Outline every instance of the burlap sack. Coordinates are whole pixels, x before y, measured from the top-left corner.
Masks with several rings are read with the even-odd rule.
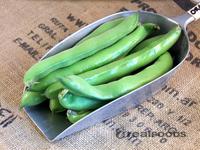
[[[107,120],[55,143],[49,143],[36,128],[24,112],[19,112],[18,107],[23,89],[23,76],[27,69],[33,64],[54,45],[71,33],[98,19],[121,10],[127,10],[125,9],[136,10],[141,9],[159,13],[170,17],[180,15],[195,4],[188,0],[131,0],[115,0],[77,1],[47,0],[41,1],[35,0],[29,1],[23,0],[19,1],[7,0],[1,0],[0,3],[0,149],[5,150],[18,149],[22,150],[35,149],[41,150],[46,149],[80,150],[103,149],[123,150],[136,149],[184,149],[191,150],[200,149],[200,124],[200,109],[199,105],[200,83],[200,38],[199,29],[200,21],[195,22],[188,27],[188,32],[190,39],[191,52],[187,59],[177,72],[171,79],[163,90],[138,107],[127,112],[112,119]],[[178,135],[171,137],[141,137],[143,136],[133,137],[134,132],[151,131],[161,132],[176,131]],[[47,30],[49,28],[48,32],[41,27],[45,26]]]

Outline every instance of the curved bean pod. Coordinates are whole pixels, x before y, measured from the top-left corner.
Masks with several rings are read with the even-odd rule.
[[[21,109],[26,106],[33,106],[37,105],[41,103],[47,99],[45,96],[41,95],[41,93],[37,92],[25,91],[25,92],[22,97],[20,104],[20,109]]]
[[[68,94],[64,89],[60,94],[59,92],[59,101],[62,106],[66,108],[74,110],[79,111],[87,110],[96,109],[108,103],[107,101],[100,101],[92,99],[85,97],[75,95],[69,92]]]
[[[110,82],[106,84],[95,86],[91,85],[81,78],[75,75],[68,76],[67,78],[62,78],[61,81],[66,88],[71,92],[74,94],[81,96],[90,98],[98,100],[106,101],[114,99],[119,97],[130,92],[135,89],[157,78],[165,73],[172,68],[173,64],[173,61],[171,56],[170,53],[166,52],[165,54],[161,55],[155,63],[147,67],[143,70],[137,74],[124,77],[116,81]]]
[[[52,99],[58,98],[58,95],[64,87],[63,86],[60,82],[57,82],[51,85],[45,90],[44,94],[47,98]]]
[[[139,17],[138,13],[133,14],[127,17],[120,23],[111,29],[99,35],[89,39],[85,41],[79,45],[77,45],[69,49],[52,56],[41,61],[32,66],[26,73],[24,77],[24,81],[25,85],[29,87],[32,84],[36,82],[40,79],[44,77],[51,72],[56,70],[57,69],[69,66],[78,61],[85,58],[90,56],[107,47],[111,45],[123,37],[131,32],[137,27],[139,19]]]
[[[117,18],[119,19],[115,19],[105,23],[101,25],[91,33],[87,36],[78,42],[76,45],[78,45],[84,41],[89,39],[90,38],[94,37],[112,28],[123,21],[125,19],[123,18]]]
[[[49,103],[49,107],[52,113],[56,113],[65,111],[67,109],[63,107],[62,108],[62,104],[61,106],[58,99],[50,99]]]
[[[67,118],[71,123],[75,123],[76,122],[90,113],[92,112],[90,111],[83,111],[77,112],[79,111],[68,110],[67,113]]]
[[[54,72],[53,72],[43,79],[41,81],[39,84],[35,84],[31,89],[32,90],[36,90],[36,91],[44,89],[51,83],[56,82],[57,78],[69,75],[82,73],[83,72],[94,69],[109,63],[125,55],[130,52],[131,49],[140,42],[157,29],[158,29],[158,26],[154,24],[148,23],[147,24],[141,25],[134,31],[110,47],[103,50],[89,57],[66,68],[60,69]],[[52,96],[56,96],[63,87],[59,82],[53,84],[46,89],[45,94],[48,98],[55,98]]]
[[[147,39],[143,42],[135,47],[130,51],[130,54],[140,50],[143,49],[148,46],[153,42],[158,40],[164,35],[157,35],[159,36],[155,36],[151,38]]]

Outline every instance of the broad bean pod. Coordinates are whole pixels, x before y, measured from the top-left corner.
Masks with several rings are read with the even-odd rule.
[[[71,93],[67,91],[69,90],[64,90],[58,94],[60,95],[58,96],[60,101],[59,101],[62,106],[69,109],[79,111],[87,111],[92,109],[96,109],[108,103],[107,101],[100,101],[89,98],[76,95],[75,95]]]
[[[52,113],[56,113],[65,111],[67,109],[63,107],[62,108],[62,104],[61,106],[58,99],[50,99],[49,103],[49,107]]]
[[[115,19],[105,23],[101,25],[91,33],[87,36],[81,40],[77,43],[75,44],[78,45],[84,41],[96,36],[103,33],[104,32],[112,28],[120,23],[125,19],[123,18],[117,18],[119,19]]]
[[[90,113],[92,112],[90,111],[81,111],[67,110],[67,118],[71,123],[75,123],[76,122]]]
[[[147,39],[140,44],[135,47],[129,52],[130,54],[138,51],[142,49],[143,49],[148,46],[153,42],[158,40],[164,35],[158,35],[153,37],[152,37],[148,39]]]
[[[42,93],[37,92],[25,91],[23,95],[22,96],[21,102],[20,105],[20,109],[21,109],[26,106],[34,106],[39,104],[45,101],[46,100],[48,99],[43,95],[40,94]]]

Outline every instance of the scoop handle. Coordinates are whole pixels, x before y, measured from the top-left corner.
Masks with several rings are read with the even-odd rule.
[[[198,20],[200,17],[200,3],[198,3],[198,4],[194,6],[194,7],[187,11],[187,13],[183,14],[183,15],[172,18],[174,20],[180,24],[185,30],[187,26],[187,25],[194,21]]]

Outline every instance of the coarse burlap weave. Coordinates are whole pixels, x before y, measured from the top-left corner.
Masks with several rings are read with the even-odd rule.
[[[19,112],[18,107],[23,89],[23,75],[34,63],[54,45],[67,36],[94,21],[103,17],[122,10],[136,10],[141,9],[162,14],[170,17],[180,15],[193,6],[194,2],[187,0],[94,0],[73,0],[69,1],[61,0],[1,0],[0,3],[0,150],[13,150],[11,149],[30,150],[36,149],[41,150],[47,149],[58,150],[91,150],[95,149],[104,150],[110,149],[114,150],[149,149],[168,149],[195,150],[200,149],[200,81],[200,35],[199,31],[200,21],[195,22],[188,26],[188,33],[190,41],[190,54],[187,59],[163,89],[156,95],[136,108],[114,118],[105,121],[54,143],[49,143],[34,125],[23,111]],[[155,132],[160,135],[152,137],[144,137],[141,135],[144,131]],[[177,134],[170,136],[170,131]],[[168,137],[162,133],[169,133]],[[137,132],[140,135],[136,136]]]

